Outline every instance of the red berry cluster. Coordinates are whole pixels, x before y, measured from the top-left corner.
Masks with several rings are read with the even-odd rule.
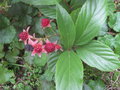
[[[34,36],[30,35],[28,31],[29,31],[30,27],[29,27],[25,30],[24,28],[23,33],[22,31],[19,35],[20,41],[23,41],[26,46],[26,48],[28,51],[32,51],[32,56],[35,56],[33,55],[38,54],[40,57],[42,53],[50,53],[55,51],[62,50],[62,49],[61,45],[57,44],[57,42],[50,42],[47,38],[44,42],[43,40],[45,40],[40,38],[35,38],[35,34]],[[50,20],[46,19],[42,19],[41,24],[43,28],[50,27]],[[45,44],[42,43],[45,42]]]

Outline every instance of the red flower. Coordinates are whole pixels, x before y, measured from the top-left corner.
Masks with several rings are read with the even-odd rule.
[[[26,31],[25,29],[23,29],[23,33],[22,31],[19,35],[20,40],[19,38],[20,41],[24,41],[25,45],[27,44],[27,40],[33,36],[29,35],[28,30],[29,32],[30,27],[27,27]]]
[[[44,48],[47,53],[50,53],[55,51],[55,49],[56,43],[53,43],[48,40],[47,40],[45,45]]]
[[[28,40],[28,44],[33,46],[32,56],[36,55],[34,54],[38,54],[40,57],[43,51],[44,53],[43,48],[42,42],[39,42],[38,44],[38,40],[34,40],[34,41],[30,39]]]
[[[59,50],[63,51],[61,46],[58,44],[57,43],[55,47],[56,51]]]
[[[50,20],[48,19],[42,19],[41,22],[42,29],[43,28],[51,27],[50,22]]]
[[[59,50],[63,51],[61,46],[58,44],[56,43],[58,42],[55,42],[53,43],[48,40],[46,40],[46,44],[44,46],[44,50],[48,53],[49,53]]]
[[[41,54],[43,50],[43,48],[42,43],[38,43],[34,45],[34,50],[33,48],[32,56],[35,56],[33,55],[38,54],[41,58]]]

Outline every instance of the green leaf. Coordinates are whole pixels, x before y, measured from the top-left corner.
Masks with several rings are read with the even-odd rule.
[[[104,37],[98,37],[98,40],[105,44],[113,49],[115,44],[115,39],[112,35],[106,34],[108,35],[104,35]]]
[[[118,32],[120,32],[120,24],[119,26],[120,22],[120,12],[118,12],[110,16],[108,24],[110,27],[111,28],[115,31]]]
[[[39,87],[39,90],[55,90],[55,86],[54,86],[54,83],[48,81],[43,80],[39,82],[41,83],[41,87]],[[40,85],[39,86],[40,86]]]
[[[77,55],[72,51],[65,51],[67,52],[63,52],[60,56],[56,66],[56,73],[55,77],[56,81],[56,90],[82,90],[83,76],[83,66],[81,61]]]
[[[56,66],[57,61],[59,57],[59,54],[60,53],[57,52],[49,54],[48,59],[48,63],[47,61],[48,68],[52,71],[50,72],[55,72]]]
[[[0,51],[1,53],[4,47],[4,45],[2,44],[0,44]]]
[[[108,33],[107,30],[108,32],[108,27],[106,22],[105,22],[102,27],[100,31],[99,32],[98,36],[103,36],[107,34]]]
[[[1,64],[0,66],[0,84],[2,84],[10,80],[11,77],[14,76],[14,75],[13,71],[11,71],[6,68],[4,68]]]
[[[15,37],[13,41],[12,42],[11,44],[10,42],[10,47],[12,48],[16,48],[22,50],[23,50],[25,45],[24,44],[23,42],[20,42],[18,37]]]
[[[42,29],[41,24],[41,18],[38,17],[34,18],[33,24],[35,25],[32,27],[32,31],[35,31],[33,32],[40,34],[38,35],[43,36],[45,33],[46,32]]]
[[[102,71],[112,71],[119,68],[120,66],[120,62],[117,57],[109,47],[98,41],[92,41],[92,42],[86,45],[80,47],[77,51],[77,52],[79,56],[84,62],[92,67],[94,67]]]
[[[60,33],[61,39],[63,43],[65,49],[68,49],[72,47],[75,39],[75,28],[74,23],[71,17],[65,9],[59,5],[57,5],[57,9],[58,7],[57,12],[57,20],[58,28]]]
[[[18,53],[19,55],[19,50],[17,48],[13,48],[13,49],[8,51],[5,55],[5,57],[9,63],[16,63],[17,59],[16,60]]]
[[[88,84],[92,89],[90,90],[105,90],[105,85],[103,81],[99,80],[96,81],[90,80]]]
[[[114,82],[115,81],[119,81],[119,79],[118,79],[120,75],[120,72],[119,71],[115,71],[113,77]]]
[[[3,52],[4,46],[4,44],[0,44],[0,58],[3,58],[5,54],[5,52]]]
[[[107,12],[108,16],[112,15],[116,9],[115,7],[114,0],[107,0]]]
[[[40,67],[44,66],[47,62],[48,59],[47,58],[46,54],[42,54],[42,56],[40,57],[37,55],[33,56],[35,57],[31,56],[31,52],[25,52],[24,58],[27,63],[31,65],[35,65],[36,67]]]
[[[56,6],[37,6],[37,7],[41,12],[43,14],[47,17],[51,17],[50,18],[56,19]]]
[[[26,50],[24,57],[24,59],[28,64],[32,65],[34,63],[33,59],[34,61],[34,57],[32,55],[31,57],[31,52],[27,52]]]
[[[35,9],[34,8],[34,12],[32,7],[27,5],[23,3],[16,3],[12,5],[8,10],[7,14],[14,18],[16,21],[16,17],[21,18],[20,17],[24,18],[24,16],[29,14],[29,15],[34,13]],[[22,19],[18,20],[20,21]],[[18,13],[18,11],[19,11],[19,12]],[[16,22],[15,21],[15,23],[16,23]]]
[[[70,14],[74,22],[75,23],[78,17],[78,16],[80,9],[80,8],[77,9],[71,12],[71,14]]]
[[[75,44],[78,45],[83,45],[87,43],[91,40],[98,34],[99,30],[101,30],[102,25],[105,23],[106,17],[106,11],[105,0],[87,0],[86,2],[81,9],[81,10],[78,17],[76,24],[76,39]]]
[[[33,61],[36,67],[37,66],[44,66],[47,62],[47,55],[46,54],[42,54],[42,56],[40,58],[37,54],[34,58]],[[31,57],[32,57],[32,56],[31,55]]]
[[[32,5],[53,5],[61,1],[62,0],[21,0],[22,2]]]
[[[114,43],[115,41],[114,48],[114,52],[119,55],[120,55],[120,34],[118,34],[115,36]]]
[[[93,90],[89,87],[91,86],[88,86],[86,83],[85,85],[84,83],[83,90]]]
[[[10,26],[1,30],[0,31],[0,36],[1,40],[0,38],[0,43],[8,43],[12,42],[12,41],[15,36],[16,32],[14,27],[12,26]]]
[[[5,52],[0,52],[0,58],[3,58],[5,54]]]
[[[20,18],[19,25],[20,27],[24,27],[31,24],[32,22],[32,17],[28,15],[24,15],[24,18],[22,15]]]
[[[0,14],[0,29],[2,29],[8,26],[9,24],[10,26],[10,22],[8,18]]]
[[[70,4],[72,8],[72,9],[76,9],[82,6],[86,0],[71,0]]]
[[[54,80],[54,74],[56,73],[52,72],[50,71],[52,70],[48,69],[47,70],[46,69],[44,73],[41,77],[41,79],[44,80],[50,81]]]

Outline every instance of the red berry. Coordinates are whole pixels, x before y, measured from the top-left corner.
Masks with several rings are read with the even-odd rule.
[[[43,28],[50,27],[50,20],[48,19],[42,19],[41,22],[41,24]]]
[[[46,44],[44,48],[47,52],[48,53],[55,51],[55,44],[53,43],[46,43]]]
[[[37,53],[41,53],[42,51],[42,45],[38,43],[39,44],[35,44],[34,47],[34,52]]]
[[[28,32],[22,32],[19,34],[19,38],[24,41],[27,40],[29,35]]]

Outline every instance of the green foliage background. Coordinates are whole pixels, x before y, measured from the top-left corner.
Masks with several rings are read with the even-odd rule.
[[[28,27],[26,26],[31,26],[30,31],[31,34],[35,32],[37,37],[44,37],[44,35],[53,35],[54,33],[48,28],[43,31],[40,24],[42,18],[48,18],[53,20],[55,21],[50,24],[52,25],[52,29],[58,34],[58,30],[56,22],[57,17],[56,14],[56,4],[55,6],[56,0],[51,0],[49,3],[48,0],[35,0],[22,0],[3,0],[1,1],[0,2],[0,85],[0,89],[7,90],[15,89],[18,90],[35,90],[33,89],[42,90],[55,90],[55,77],[54,79],[56,65],[55,67],[55,65],[58,59],[58,55],[62,52],[56,52],[49,55],[43,54],[41,59],[38,56],[32,57],[30,53],[25,51],[23,43],[18,41],[18,34],[23,31],[22,30],[22,29]],[[114,50],[116,57],[117,55],[120,59],[120,27],[119,23],[120,23],[119,3],[118,1],[114,2],[113,0],[107,0],[108,7],[110,7],[106,9],[110,12],[107,13],[107,22],[104,23],[101,30],[97,36],[96,36],[95,40],[98,40],[109,46],[110,48]],[[111,72],[106,73],[90,67],[88,65],[84,64],[84,73],[85,71],[84,80],[84,90],[102,90],[112,88],[112,89],[116,89],[120,88],[120,71],[118,70]],[[57,0],[61,3],[59,4],[64,7],[70,14],[74,22],[70,21],[68,21],[69,25],[73,25],[77,18],[82,5],[84,4],[85,0]],[[63,43],[70,43],[70,44],[63,47],[66,49],[70,48],[73,44],[74,40],[68,41],[69,39],[64,36],[66,35],[63,35]],[[59,36],[53,36],[49,38],[52,42],[53,41],[59,40]],[[83,37],[81,36],[82,40],[81,43],[85,43],[88,41],[84,42],[85,35],[84,37]],[[76,27],[72,26],[69,28],[69,32]],[[73,35],[74,39],[76,39],[74,31],[69,36]],[[66,53],[62,54],[65,58],[67,56],[67,52]],[[84,19],[84,14],[83,17],[79,17],[79,19]],[[81,57],[82,57],[84,61],[84,53]],[[84,52],[84,50],[80,48],[80,50]],[[66,20],[71,17],[66,17]],[[80,44],[79,43],[78,44],[76,40],[76,45]],[[100,68],[95,65],[94,67]],[[63,9],[59,11],[63,12]],[[61,17],[57,19],[61,20]],[[74,62],[70,64],[74,65]],[[59,14],[60,16],[60,12],[58,12]],[[78,28],[82,28],[80,27],[78,26]],[[68,39],[67,42],[66,41],[66,39]],[[91,38],[88,37],[90,40]],[[73,57],[70,58],[74,58],[74,55]],[[68,60],[72,61],[71,59]],[[66,13],[65,10],[64,13]],[[62,27],[61,30],[63,30]],[[94,31],[93,36],[95,32]],[[58,67],[60,67],[59,64]],[[79,64],[78,67],[80,67]],[[80,2],[82,3],[77,3]],[[66,22],[61,22],[64,23]]]

